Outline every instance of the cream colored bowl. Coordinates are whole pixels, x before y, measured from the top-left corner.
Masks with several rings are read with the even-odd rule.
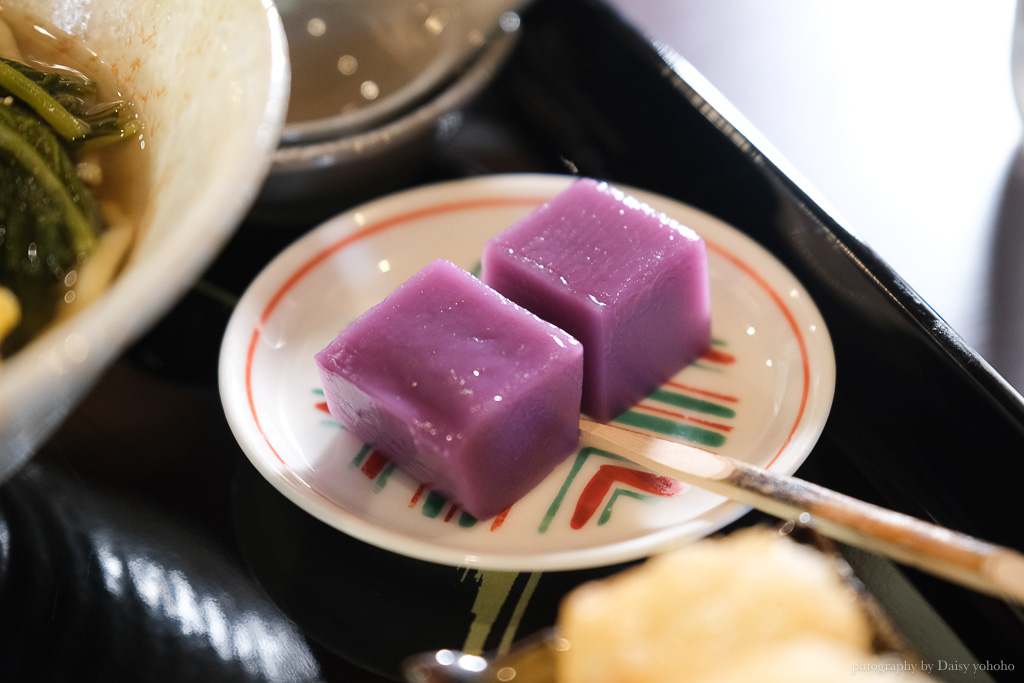
[[[32,14],[43,22],[83,40],[118,76],[143,119],[152,178],[144,205],[143,231],[126,270],[105,294],[79,314],[49,330],[0,366],[0,483],[24,464],[113,360],[175,303],[218,253],[248,211],[267,172],[283,128],[288,99],[290,72],[283,25],[271,0],[162,0],[156,3],[133,0],[0,0],[5,12]]]

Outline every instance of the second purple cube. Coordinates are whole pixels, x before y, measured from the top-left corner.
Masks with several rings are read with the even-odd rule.
[[[590,179],[582,179],[488,242],[484,249],[482,279],[492,288],[578,339],[584,348],[583,413],[606,423],[636,404],[671,377],[706,352],[711,342],[711,306],[706,244],[696,232],[613,186]]]

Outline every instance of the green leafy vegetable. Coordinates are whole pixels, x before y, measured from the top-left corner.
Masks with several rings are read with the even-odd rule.
[[[14,68],[8,60],[0,60],[0,85],[12,95],[31,107],[39,116],[52,126],[54,130],[65,138],[71,140],[85,136],[89,131],[89,124],[75,116],[63,106],[36,80],[27,76],[24,70]]]
[[[6,355],[24,343],[52,316],[55,303],[62,293],[66,276],[80,266],[96,246],[104,221],[90,190],[77,175],[75,155],[84,148],[108,144],[138,132],[136,121],[126,118],[127,109],[124,102],[97,102],[96,83],[72,74],[43,72],[23,64],[0,58],[0,285],[11,290],[21,303],[23,321],[3,343],[2,350]]]
[[[13,95],[29,106],[45,120],[41,110],[47,111],[54,106],[61,108],[76,122],[67,121],[63,114],[56,115],[67,124],[63,133],[54,125],[55,130],[68,140],[74,140],[74,148],[93,147],[111,143],[138,133],[138,124],[133,118],[126,118],[127,103],[122,101],[98,102],[97,82],[71,72],[44,72],[16,61],[0,58],[0,96]],[[25,80],[40,91],[33,90],[33,99],[29,100],[18,96],[10,87],[5,75],[13,81],[16,87],[19,82],[26,90]]]

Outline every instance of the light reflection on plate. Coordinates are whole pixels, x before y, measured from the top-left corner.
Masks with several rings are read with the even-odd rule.
[[[274,487],[314,517],[358,539],[419,559],[453,565],[519,571],[574,569],[625,562],[710,534],[745,513],[747,508],[698,489],[673,486],[633,467],[614,454],[586,449],[571,457],[503,517],[479,522],[411,479],[346,432],[325,411],[313,357],[354,318],[379,301],[417,270],[440,256],[474,271],[486,240],[567,186],[572,177],[537,175],[490,176],[423,187],[382,198],[334,218],[300,239],[269,264],[242,297],[227,328],[220,357],[220,388],[227,419],[245,454]],[[672,200],[631,188],[624,189],[698,231],[708,243],[712,291],[713,350],[619,420],[783,473],[795,472],[819,437],[831,405],[836,373],[831,342],[823,320],[804,288],[774,257],[743,234],[715,218]]]

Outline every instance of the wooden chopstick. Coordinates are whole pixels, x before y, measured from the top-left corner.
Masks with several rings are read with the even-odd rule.
[[[744,462],[620,427],[594,422],[584,418],[580,424],[583,444],[618,454],[656,473],[677,479],[752,507],[784,520],[801,520],[826,536],[849,545],[871,551],[959,584],[1008,601],[1024,603],[1024,554],[900,513],[856,499],[795,477],[778,474]]]

